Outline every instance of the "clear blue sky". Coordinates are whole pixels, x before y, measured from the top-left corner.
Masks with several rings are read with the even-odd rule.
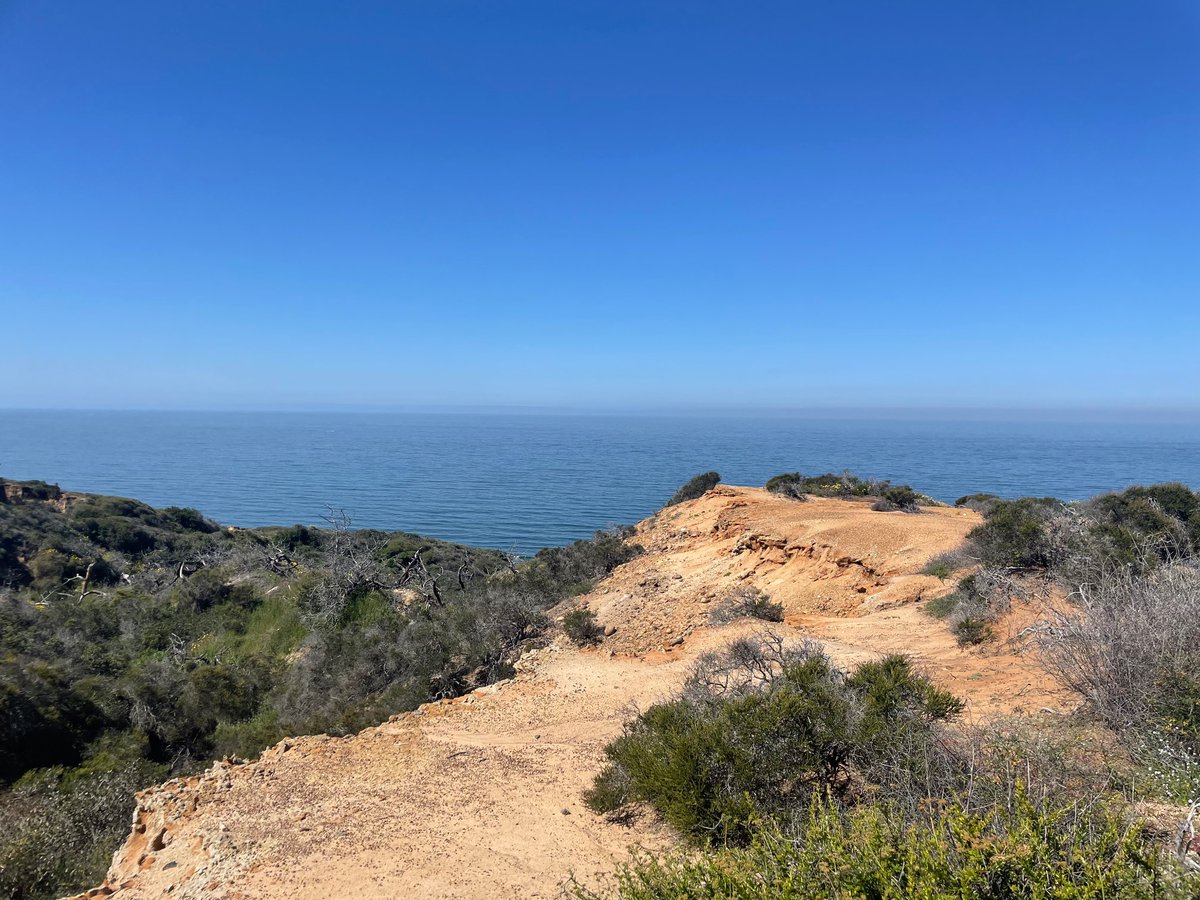
[[[600,407],[1023,406],[1200,407],[1200,5],[1187,2],[613,2],[267,2],[216,0],[72,3],[0,0],[0,406],[270,408],[431,404]]]

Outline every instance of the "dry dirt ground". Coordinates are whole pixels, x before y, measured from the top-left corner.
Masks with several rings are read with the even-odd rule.
[[[911,654],[939,682],[967,699],[969,716],[1060,708],[1067,703],[1032,659],[1004,648],[984,652],[958,649],[943,624],[922,612],[923,602],[950,589],[938,579],[917,574],[930,557],[956,546],[979,519],[972,511],[932,507],[915,515],[875,512],[864,502],[829,500],[797,502],[758,489],[719,487],[702,498],[667,510],[639,525],[636,539],[648,552],[617,570],[582,600],[612,632],[596,650],[578,651],[559,641],[522,659],[515,678],[452,701],[431,704],[348,738],[309,737],[286,740],[249,765],[218,764],[201,776],[171,782],[140,794],[132,832],[114,859],[107,881],[89,896],[242,898],[555,897],[570,874],[591,884],[627,856],[629,846],[668,847],[672,836],[648,814],[630,825],[611,824],[584,808],[580,795],[602,763],[602,749],[634,711],[667,696],[681,683],[697,654],[764,625],[744,620],[720,627],[710,626],[711,613],[738,587],[754,585],[784,604],[787,637],[817,636],[841,665],[895,650]]]

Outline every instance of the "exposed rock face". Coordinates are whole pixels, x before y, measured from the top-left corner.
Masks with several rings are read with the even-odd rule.
[[[930,507],[917,514],[874,512],[867,501],[812,499],[804,504],[763,490],[720,486],[698,500],[666,509],[639,526],[636,539],[649,551],[618,570],[593,593],[589,603],[602,625],[618,625],[621,631],[604,644],[617,653],[641,653],[670,646],[676,636],[706,625],[711,611],[706,607],[742,587],[755,587],[783,604],[788,623],[798,623],[808,616],[852,616],[939,596],[950,588],[937,578],[916,574],[932,556],[958,545],[980,518],[969,510]]]
[[[15,505],[40,502],[53,507],[61,512],[69,512],[72,506],[87,495],[62,491],[58,485],[37,481],[19,482],[0,479],[0,502]]]
[[[911,653],[937,680],[968,700],[973,715],[1022,707],[1034,710],[1059,702],[1044,674],[1025,658],[1003,651],[986,654],[958,649],[944,625],[924,615],[918,602],[950,589],[937,579],[916,574],[930,557],[956,545],[979,518],[968,510],[928,509],[917,515],[873,512],[866,503],[815,499],[802,504],[756,489],[718,487],[700,499],[675,506],[638,526],[638,540],[648,552],[617,570],[581,601],[595,611],[606,635],[598,649],[582,651],[560,644],[525,655],[514,678],[453,701],[433,703],[347,738],[319,736],[285,740],[251,764],[219,763],[201,776],[179,780],[141,792],[131,834],[116,854],[105,884],[84,896],[222,898],[556,897],[570,873],[589,884],[611,870],[632,843],[659,849],[671,843],[670,835],[649,815],[627,826],[612,824],[585,809],[579,796],[602,763],[604,744],[619,732],[634,705],[643,708],[677,689],[696,654],[767,626],[751,619],[720,627],[710,626],[712,605],[737,587],[757,587],[785,606],[785,624],[770,626],[795,639],[814,634],[844,666],[886,651]]]

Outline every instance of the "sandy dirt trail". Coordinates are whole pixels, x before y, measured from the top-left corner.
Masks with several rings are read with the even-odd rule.
[[[763,625],[745,621],[718,628],[710,625],[711,613],[735,589],[749,585],[765,590],[785,605],[788,637],[817,636],[842,666],[895,650],[913,655],[934,678],[968,700],[970,716],[1058,707],[1065,702],[1030,658],[1002,650],[959,650],[944,625],[923,613],[922,603],[949,590],[947,583],[917,573],[930,557],[957,545],[979,518],[967,511],[934,507],[917,515],[873,512],[866,503],[834,500],[792,501],[756,489],[723,487],[639,524],[637,539],[648,552],[614,572],[583,600],[613,632],[597,650],[577,651],[561,641],[523,657],[516,677],[455,700],[431,704],[348,738],[309,737],[286,740],[249,765],[218,764],[202,775],[143,791],[129,839],[116,855],[106,883],[90,896],[231,898],[555,897],[570,874],[591,884],[625,858],[631,845],[667,848],[673,839],[649,814],[628,825],[613,824],[585,809],[579,796],[603,763],[603,748],[633,713],[675,691],[698,654]]]

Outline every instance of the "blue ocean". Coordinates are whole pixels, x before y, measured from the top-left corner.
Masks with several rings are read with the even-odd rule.
[[[1073,500],[1135,484],[1178,479],[1200,489],[1200,424],[962,421],[710,416],[380,413],[216,413],[0,411],[0,477],[45,479],[68,489],[134,497],[156,505],[193,506],[225,525],[318,523],[329,507],[345,509],[357,527],[412,531],[456,541],[530,553],[541,547],[566,543],[609,525],[635,522],[658,509],[677,486],[700,470],[717,469],[726,483],[760,485],[779,471],[851,471],[902,482],[945,501],[980,490],[1007,496],[1050,495]]]

